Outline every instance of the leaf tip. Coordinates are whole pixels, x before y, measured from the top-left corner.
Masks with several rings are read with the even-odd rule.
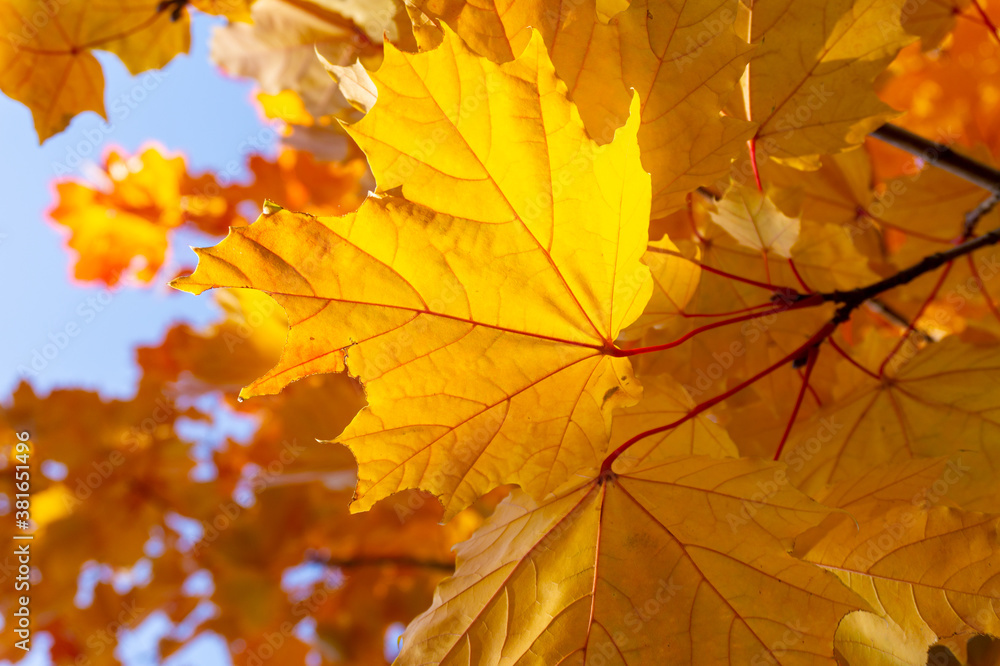
[[[208,287],[194,283],[192,280],[193,274],[175,278],[168,282],[168,286],[176,290],[197,295],[199,295],[205,291]]]
[[[630,88],[631,94],[631,98],[629,106],[629,114],[624,127],[628,128],[631,134],[637,135],[641,122],[640,118],[642,105],[638,91],[634,88]]]

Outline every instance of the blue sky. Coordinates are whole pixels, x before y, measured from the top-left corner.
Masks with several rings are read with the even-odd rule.
[[[178,57],[162,71],[159,81],[146,75],[132,78],[114,56],[98,54],[104,67],[110,124],[91,112],[77,117],[68,130],[39,147],[30,114],[24,106],[0,95],[0,194],[4,210],[0,220],[0,282],[4,283],[0,336],[0,402],[25,377],[42,393],[57,387],[84,387],[99,391],[105,397],[131,396],[138,376],[134,361],[134,347],[157,343],[172,322],[207,323],[217,317],[211,298],[173,292],[164,283],[141,289],[123,287],[110,291],[100,285],[88,286],[71,282],[71,260],[59,230],[45,221],[45,210],[53,204],[52,180],[68,170],[81,175],[112,145],[133,152],[150,140],[186,155],[191,170],[222,169],[229,162],[245,163],[248,137],[259,137],[264,126],[250,103],[252,85],[222,76],[208,60],[208,37],[217,20],[197,14],[194,23],[191,55]],[[153,619],[129,634],[117,652],[129,666],[155,664],[155,640],[167,627]],[[208,635],[165,661],[170,666],[231,663],[222,645]],[[28,658],[19,663],[34,666],[47,664],[45,641],[41,636]],[[193,266],[194,254],[182,244],[174,261]],[[80,333],[70,339],[59,334],[75,322]],[[28,372],[34,359],[37,372]]]
[[[90,287],[70,282],[71,262],[60,231],[45,220],[45,211],[53,202],[52,181],[67,169],[79,174],[95,163],[109,146],[117,146],[133,152],[149,140],[186,155],[191,170],[220,169],[233,160],[243,164],[248,149],[246,139],[259,136],[264,126],[251,105],[252,85],[223,76],[208,60],[208,38],[215,19],[199,14],[195,20],[191,55],[177,57],[160,73],[158,82],[148,74],[133,78],[113,55],[98,53],[106,75],[106,99],[110,124],[92,112],[78,116],[67,130],[39,147],[29,111],[24,106],[0,95],[0,155],[0,190],[5,212],[0,218],[0,280],[4,284],[2,309],[4,316],[0,349],[0,395],[6,396],[25,374],[39,390],[70,385],[100,390],[103,396],[129,396],[138,376],[133,363],[133,347],[157,342],[169,323],[180,320],[206,322],[213,318],[212,299],[175,292],[162,284],[143,289]],[[64,341],[61,331],[74,322],[81,332],[53,355],[53,345]],[[177,256],[187,265],[194,265],[194,254],[182,243]],[[40,372],[31,373],[33,359]]]

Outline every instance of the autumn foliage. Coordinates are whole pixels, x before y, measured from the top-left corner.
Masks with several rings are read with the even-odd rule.
[[[158,646],[164,657],[205,631],[223,637],[236,663],[423,664],[990,664],[1000,659],[1000,494],[1000,170],[1000,5],[979,0],[447,0],[309,1],[3,0],[0,4],[0,90],[30,107],[42,142],[84,110],[104,113],[101,69],[91,50],[112,51],[135,73],[159,67],[188,46],[189,11],[228,17],[213,39],[213,59],[228,73],[257,80],[259,110],[285,128],[278,157],[251,156],[245,181],[189,171],[183,156],[153,144],[135,156],[109,150],[88,180],[60,178],[49,216],[66,234],[76,278],[123,289],[163,283],[219,302],[222,318],[206,330],[174,326],[159,345],[136,350],[142,375],[132,400],[105,401],[88,390],[18,388],[0,414],[1,447],[28,429],[42,459],[63,472],[39,477],[33,511],[37,541],[35,627],[52,635],[55,664],[113,664],[117,631],[160,613],[175,629]],[[250,435],[210,442],[212,429],[233,418],[250,425]],[[174,242],[180,230],[216,238],[190,258]],[[170,252],[192,265],[178,277],[163,270]],[[386,637],[405,624],[399,645],[384,649]],[[81,602],[81,571],[93,582]],[[18,658],[10,639],[0,656]]]

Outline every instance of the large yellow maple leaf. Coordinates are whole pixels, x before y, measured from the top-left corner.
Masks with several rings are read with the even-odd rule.
[[[628,360],[619,357],[613,343],[620,330],[638,317],[652,290],[648,269],[641,262],[647,239],[649,178],[638,163],[636,102],[629,121],[610,144],[600,147],[588,137],[537,36],[515,61],[498,66],[471,53],[457,37],[448,33],[437,50],[412,56],[387,46],[384,64],[372,77],[380,92],[375,108],[348,130],[366,150],[382,195],[370,197],[357,212],[340,218],[319,218],[283,211],[271,212],[246,229],[234,229],[218,247],[200,251],[198,271],[174,284],[193,293],[220,286],[256,288],[270,293],[288,312],[291,332],[279,365],[242,391],[244,396],[277,392],[291,381],[315,373],[348,371],[364,383],[370,402],[338,440],[350,446],[360,465],[355,509],[364,509],[401,488],[423,488],[441,497],[449,516],[499,484],[517,483],[539,499],[582,470],[598,468],[606,451],[613,408],[634,404],[640,393]]]
[[[514,492],[471,539],[458,547],[457,573],[440,585],[433,606],[406,629],[399,665],[414,664],[658,664],[832,663],[832,643],[836,621],[848,610],[868,606],[828,574],[787,554],[787,543],[799,533],[827,517],[830,512],[783,482],[784,466],[762,461],[687,456],[639,463],[623,474],[608,473],[538,504],[521,492]],[[637,565],[647,573],[637,577]]]

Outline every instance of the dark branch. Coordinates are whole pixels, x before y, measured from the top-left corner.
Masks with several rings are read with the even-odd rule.
[[[448,572],[454,572],[454,563],[449,561],[428,560],[405,556],[399,556],[341,558],[326,557],[319,555],[309,556],[308,561],[330,567],[353,568],[369,566],[405,566],[432,569]]]
[[[983,235],[964,242],[946,251],[929,255],[916,264],[885,279],[867,286],[848,291],[835,291],[821,295],[824,302],[841,303],[833,321],[838,324],[847,320],[851,312],[865,301],[893,288],[907,284],[918,277],[943,266],[949,262],[980,249],[997,244],[1000,240],[1000,227]]]
[[[922,159],[933,166],[946,170],[993,193],[1000,193],[1000,171],[961,154],[942,144],[934,142],[894,125],[887,123],[871,133],[872,136]]]

